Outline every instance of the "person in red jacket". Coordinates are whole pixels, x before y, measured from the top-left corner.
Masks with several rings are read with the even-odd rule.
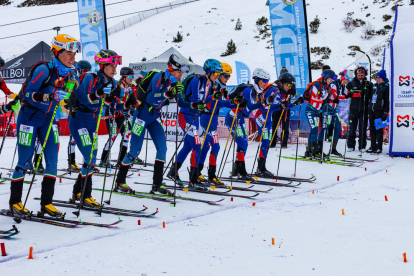
[[[0,75],[0,90],[3,91],[4,94],[10,98],[14,99],[17,95],[18,94],[15,94],[11,91],[10,90],[7,86],[3,78]],[[5,62],[0,56],[0,70],[1,70],[5,63]]]

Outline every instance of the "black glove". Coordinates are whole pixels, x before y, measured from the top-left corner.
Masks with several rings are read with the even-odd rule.
[[[248,101],[244,99],[239,105],[240,106],[238,107],[243,109],[247,107],[248,103]]]
[[[227,99],[229,93],[228,92],[227,88],[223,88],[225,89],[221,89],[222,92],[225,99]]]
[[[10,102],[5,106],[6,112],[7,112],[12,110],[12,106],[16,104],[18,101],[19,100],[14,100]]]
[[[206,105],[204,102],[200,102],[196,103],[194,101],[191,105],[192,108],[197,110],[201,112],[205,111]]]
[[[289,95],[295,96],[296,94],[296,86],[295,85],[291,85],[293,86],[287,91]]]
[[[243,102],[244,98],[243,96],[237,96],[229,101],[231,102],[229,103],[234,104],[239,104],[239,105]]]
[[[59,99],[60,98],[56,95],[58,94],[52,93],[50,94],[48,94],[47,97],[46,101],[54,101]]]
[[[131,94],[128,98],[125,104],[126,107],[129,108],[134,107],[136,105],[137,101],[137,100],[134,94]]]
[[[385,113],[381,116],[381,121],[386,121],[388,116],[388,113],[383,112]]]
[[[333,103],[338,104],[339,104],[339,98],[335,98],[333,101]]]
[[[111,91],[110,96],[120,98],[121,94],[122,91],[120,86],[116,86],[116,88]]]
[[[345,98],[348,99],[350,98],[350,93],[349,93],[345,95]]]
[[[275,98],[275,96],[273,95],[268,96],[265,100],[264,98],[261,103],[263,106],[272,104]]]
[[[222,91],[218,90],[219,91],[214,92],[212,96],[213,101],[214,100],[218,100],[222,99],[223,95]]]
[[[305,101],[304,100],[302,96],[300,96],[293,104],[293,106],[296,106],[301,104]]]

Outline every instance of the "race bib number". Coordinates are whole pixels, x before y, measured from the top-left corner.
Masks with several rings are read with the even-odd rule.
[[[78,129],[78,132],[81,139],[82,145],[84,147],[91,146],[92,144],[92,143],[88,130],[85,128],[81,128],[83,129]]]
[[[374,94],[372,98],[372,103],[376,103],[377,99],[377,94]]]
[[[196,145],[200,145],[201,143],[200,138],[197,132],[196,134],[195,132],[194,137],[195,143]]]
[[[19,144],[25,146],[31,146],[33,133],[33,129],[34,129],[32,126],[20,125],[19,134]]]
[[[314,121],[314,127],[319,127],[319,118],[315,118]]]
[[[145,124],[145,122],[143,120],[136,118],[135,122],[132,129],[132,133],[136,134],[134,135],[140,136],[142,134]]]
[[[112,127],[112,135],[116,135],[117,133],[117,125],[115,121]]]
[[[218,136],[217,131],[213,131],[212,133],[213,141],[214,144],[218,144],[219,143],[219,139]]]
[[[262,115],[261,115],[257,117],[256,122],[257,120],[257,125],[261,127],[264,125],[265,121]]]
[[[236,135],[237,137],[241,137],[245,134],[243,134],[243,129],[240,127],[238,127],[236,131]]]
[[[264,129],[263,132],[263,139],[265,140],[269,140],[269,134],[268,129]]]
[[[58,126],[56,125],[52,125],[54,137],[54,140],[56,144],[59,144],[59,137]]]
[[[327,125],[330,125],[332,120],[332,115],[328,115],[327,121]]]

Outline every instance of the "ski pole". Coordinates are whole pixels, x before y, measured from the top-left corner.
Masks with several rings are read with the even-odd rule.
[[[285,111],[285,109],[282,109],[282,113],[281,114],[277,125],[275,129],[275,131],[272,135],[272,136],[270,144],[270,146],[277,132],[277,130],[282,118]],[[274,143],[277,144],[277,143],[278,142]]]
[[[364,146],[364,132],[366,132],[365,127],[365,97],[366,93],[364,90],[363,110],[362,127],[361,126],[362,131],[361,136],[360,152],[360,156],[362,159],[362,154]],[[366,87],[363,89],[366,90]]]
[[[327,127],[328,110],[329,103],[326,103],[325,116],[325,118],[323,124],[325,124],[324,127],[323,133],[322,148],[321,146],[322,157],[320,163],[321,164],[322,164],[324,159],[324,155],[323,146],[325,138]]]
[[[13,165],[15,157],[16,154],[18,141],[16,141],[16,143],[13,157],[11,167],[12,170],[13,166]]]
[[[14,112],[12,111],[11,111],[7,125],[6,129],[4,133],[2,143],[0,149],[0,154],[1,154],[4,144],[11,122],[12,118]]]
[[[278,164],[276,178],[276,182],[277,182],[279,174],[280,163],[281,159],[283,146],[282,147],[284,137],[284,133],[285,131],[282,125],[282,132],[280,148]],[[286,122],[287,115],[287,111],[285,114],[285,119],[284,121]]]
[[[333,117],[332,117],[334,121],[333,124],[333,130],[331,142],[330,146],[329,155],[331,155],[333,144],[334,139],[335,131],[336,120],[334,119],[337,113],[337,108],[335,108],[333,113]]]
[[[148,144],[148,131],[146,128],[146,147],[145,158],[144,167],[148,166],[147,165],[147,158]]]
[[[345,143],[344,158],[344,162],[345,160],[347,150],[345,149],[347,149],[347,145],[349,138],[349,134],[351,126],[350,125],[350,108],[348,108],[348,126],[347,137]],[[350,100],[350,106],[352,102],[352,97]]]
[[[81,196],[79,205],[78,206],[78,211],[71,212],[78,217],[79,217],[82,204],[83,204],[83,199],[86,188],[89,171],[91,164],[91,162],[93,157],[93,153],[95,149],[96,139],[97,141],[98,135],[99,127],[101,119],[103,106],[104,104],[104,100],[102,97],[101,101],[101,105],[98,118],[96,130],[94,134],[93,142],[88,164],[86,174],[86,176],[83,184]]]
[[[50,123],[46,134],[45,139],[43,143],[42,149],[38,158],[35,170],[33,174],[31,182],[28,190],[22,210],[24,210],[34,181],[38,168],[40,164],[43,153],[46,146],[47,142],[55,117],[58,108],[58,104],[56,104],[54,111],[52,115]],[[15,217],[14,220],[17,223],[21,223],[21,219],[24,214],[23,212],[19,217]]]
[[[173,156],[170,160],[163,173],[163,176],[169,167],[172,161],[176,156],[178,151],[178,149],[184,141],[185,137],[187,134],[195,119],[198,116],[199,112],[200,111],[197,111],[192,120],[190,125],[186,130],[181,141],[180,142]],[[177,115],[178,117],[178,112]],[[178,121],[177,124],[178,126]],[[178,103],[177,104],[178,106]],[[178,136],[178,133],[177,134]]]
[[[256,161],[260,148],[262,139],[264,132],[264,130],[266,126],[268,117],[270,110],[270,106],[269,104],[265,120],[264,125],[262,129],[262,132],[260,136],[258,147],[256,153],[256,157],[255,155],[254,162],[252,168],[251,174],[249,175],[253,175],[254,168]]]
[[[174,200],[173,204],[175,208],[176,205],[176,191],[177,181],[177,177],[174,177]],[[176,135],[175,148],[176,146],[175,152],[179,151],[178,150],[178,121],[177,119],[176,125]],[[178,106],[178,99],[176,102],[176,111],[177,117],[178,119],[178,111],[179,113]],[[177,175],[178,171],[178,166],[176,165],[175,167],[175,176]],[[177,153],[175,156],[175,165],[176,163],[177,165]]]
[[[297,160],[298,154],[298,144],[300,135],[300,131],[301,115],[301,111],[302,105],[300,105],[299,118],[298,129],[297,140],[296,151],[295,164],[294,173],[294,177],[296,177]]]
[[[214,116],[215,111],[217,106],[218,100],[216,100],[213,110],[213,111],[210,117],[209,123],[206,130],[200,150],[195,163],[195,166],[198,166],[198,163],[201,153],[202,150],[207,137],[208,133],[211,123],[212,120]],[[190,177],[190,182],[192,178],[195,170],[194,170]]]
[[[230,129],[229,134],[227,138],[226,145],[224,150],[222,159],[219,167],[218,172],[220,172],[221,168],[224,158],[227,148],[230,136],[231,136],[231,134],[234,124],[236,118],[238,113],[239,105],[240,104],[237,104],[236,111],[234,115],[234,117],[232,121],[232,124]]]

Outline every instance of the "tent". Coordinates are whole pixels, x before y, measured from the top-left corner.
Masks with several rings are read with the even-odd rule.
[[[46,60],[47,61],[52,60],[52,56],[50,52],[50,46],[42,41],[25,53],[5,63],[5,65],[0,72],[0,74],[6,82],[18,83],[22,83],[24,82],[31,67],[37,62]]]
[[[138,77],[139,72],[142,70],[151,71],[155,69],[164,70],[166,70],[168,61],[171,54],[175,54],[178,56],[183,56],[173,47],[172,47],[159,56],[151,60],[142,62],[134,63],[130,63],[128,66],[134,70],[135,77]],[[191,62],[188,63],[193,67],[189,74],[195,73],[200,74],[205,74],[205,73],[202,67]],[[183,77],[184,79],[187,74],[184,74]]]

